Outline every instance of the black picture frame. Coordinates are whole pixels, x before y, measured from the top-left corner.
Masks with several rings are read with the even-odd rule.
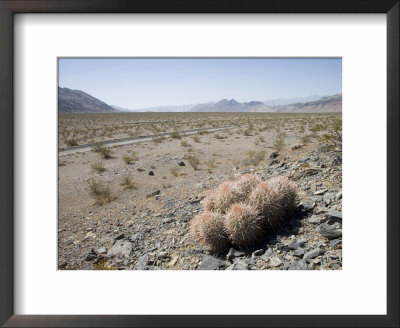
[[[0,0],[0,106],[1,110],[0,131],[0,147],[2,151],[0,159],[0,259],[0,323],[6,327],[160,327],[164,326],[185,327],[357,327],[399,327],[399,152],[399,17],[399,0],[203,0],[199,1],[177,0],[18,0]],[[387,17],[387,247],[387,315],[301,315],[283,316],[279,315],[229,316],[220,315],[206,316],[152,315],[148,316],[126,315],[109,316],[97,315],[14,315],[13,280],[13,198],[14,155],[13,134],[13,18],[15,13],[384,13]]]

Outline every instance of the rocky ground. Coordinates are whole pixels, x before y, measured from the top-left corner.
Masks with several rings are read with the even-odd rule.
[[[59,269],[80,269],[157,270],[256,270],[260,269],[281,270],[337,270],[342,268],[342,171],[341,154],[324,149],[321,145],[315,144],[279,152],[270,152],[258,166],[250,166],[243,162],[237,165],[214,170],[212,175],[205,169],[177,178],[173,186],[162,183],[157,184],[147,183],[147,188],[142,188],[141,193],[119,195],[119,200],[102,206],[85,205],[60,209],[59,218]],[[231,248],[227,254],[213,254],[194,240],[189,231],[190,221],[195,214],[202,211],[201,200],[207,191],[219,185],[223,181],[237,177],[250,171],[266,179],[278,175],[288,176],[298,184],[299,202],[297,212],[279,230],[272,233],[254,249],[243,250]],[[59,195],[62,199],[70,197],[70,202],[79,202],[81,195],[73,193],[76,188],[72,185]],[[185,160],[178,156],[169,158],[177,168],[184,170],[192,169]],[[128,169],[137,171],[149,164],[143,161]],[[144,181],[150,181],[150,166],[143,171]],[[108,178],[119,173],[111,168],[105,174]]]

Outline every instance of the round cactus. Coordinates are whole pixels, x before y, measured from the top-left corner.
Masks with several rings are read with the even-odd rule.
[[[264,234],[263,221],[258,212],[255,208],[247,204],[239,203],[238,204],[234,204],[226,215],[224,223],[226,231],[232,243],[241,247],[247,247],[253,245],[261,239]]]
[[[235,181],[225,182],[215,189],[211,190],[202,202],[206,212],[194,217],[191,223],[191,231],[193,235],[199,242],[216,251],[222,251],[228,248],[230,244],[234,244],[242,248],[246,248],[255,244],[269,231],[281,224],[283,220],[295,210],[297,197],[296,185],[286,177],[281,176],[275,177],[267,181],[262,181],[260,177],[253,174],[246,174]]]
[[[229,181],[223,183],[215,189],[211,190],[202,202],[204,206],[206,211],[225,213],[229,210],[230,206],[237,201],[238,195],[236,188],[235,183]]]
[[[193,219],[191,223],[191,232],[198,241],[211,249],[215,251],[224,251],[229,247],[230,243],[227,235],[224,228],[223,215],[218,212],[204,212]]]
[[[260,177],[256,175],[252,174],[245,174],[239,178],[235,183],[235,188],[240,196],[238,197],[243,198],[239,201],[242,201],[246,199],[251,191],[262,181]]]

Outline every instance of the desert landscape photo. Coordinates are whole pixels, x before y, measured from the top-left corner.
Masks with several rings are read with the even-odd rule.
[[[339,58],[59,58],[58,69],[58,270],[342,270],[342,62]]]

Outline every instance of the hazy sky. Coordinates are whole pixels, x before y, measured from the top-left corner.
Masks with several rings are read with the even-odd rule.
[[[240,102],[256,100],[260,101],[269,99],[303,97],[314,95],[326,96],[342,92],[342,64],[341,59],[196,59],[149,59],[121,58],[95,59],[91,58],[81,59],[59,59],[59,86],[81,90],[109,104],[131,109],[169,105],[194,104],[233,98]]]

